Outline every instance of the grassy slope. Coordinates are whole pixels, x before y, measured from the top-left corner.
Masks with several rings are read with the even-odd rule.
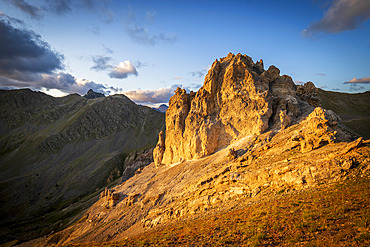
[[[105,243],[104,246],[277,246],[323,246],[370,246],[370,178],[351,179],[344,182],[296,193],[282,193],[274,197],[258,201],[250,205],[245,205],[244,208],[192,220],[174,222],[165,226],[161,226],[134,237],[125,239],[124,241]],[[95,246],[102,246],[101,242]],[[89,246],[94,244],[89,242]]]
[[[318,95],[323,107],[326,109],[332,110],[339,115],[340,115],[345,125],[358,134],[368,139],[370,138],[370,92],[361,93],[355,94],[351,94],[334,92],[326,91],[319,89],[318,91]]]
[[[0,204],[2,220],[0,224],[0,242],[16,238],[21,239],[29,239],[64,227],[77,215],[96,201],[96,197],[88,195],[100,190],[120,175],[124,168],[123,160],[129,153],[148,148],[154,146],[160,128],[164,126],[164,116],[159,112],[136,105],[123,96],[118,96],[88,100],[76,95],[72,95],[62,98],[55,98],[28,90],[16,90],[14,91],[0,91],[2,105],[0,119],[5,123],[14,124],[14,129],[3,131],[0,136]],[[61,146],[60,150],[53,151],[47,150],[39,151],[40,144],[44,141],[64,132],[67,137],[56,142]],[[77,135],[80,128],[85,135],[80,138]],[[88,126],[101,122],[102,127]],[[102,128],[106,127],[105,136],[101,136]],[[97,136],[86,131],[91,130],[96,130]]]

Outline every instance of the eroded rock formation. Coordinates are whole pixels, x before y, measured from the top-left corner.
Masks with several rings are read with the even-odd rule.
[[[159,139],[157,144],[153,151],[154,162],[157,168],[161,163],[163,158],[163,156],[165,149],[165,143],[163,131],[162,130],[159,134]]]
[[[119,194],[120,193],[114,193],[114,190],[105,188],[105,190],[100,194],[100,198],[103,202],[102,204],[105,208],[109,209],[115,206],[120,197]]]
[[[302,125],[306,126],[296,135],[291,139],[300,142],[301,150],[303,152],[307,152],[325,145],[334,143],[338,138],[342,141],[350,141],[350,136],[345,133],[337,126],[339,118],[335,113],[329,110],[326,110],[318,106],[305,120]]]
[[[281,125],[285,128],[300,114],[299,99],[296,94],[296,87],[291,78],[285,75],[281,76],[278,68],[271,66],[266,72],[263,67],[263,60],[254,63],[250,57],[239,54],[235,55],[230,53],[227,57],[215,61],[205,78],[204,86],[196,93],[192,92],[188,93],[183,89],[178,88],[169,103],[169,107],[166,114],[166,132],[165,149],[161,160],[162,152],[153,155],[157,163],[169,164],[206,156],[218,150],[227,146],[233,141],[249,135],[258,135],[270,128],[280,129]],[[284,123],[281,123],[280,112],[284,112]]]

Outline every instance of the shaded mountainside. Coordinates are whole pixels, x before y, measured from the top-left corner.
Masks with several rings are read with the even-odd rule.
[[[139,106],[123,95],[117,95],[92,99],[87,99],[75,94],[60,98],[55,98],[39,92],[34,92],[27,89],[22,90],[0,91],[0,198],[1,233],[3,241],[19,238],[15,234],[20,234],[24,231],[29,233],[25,238],[30,238],[49,231],[53,228],[63,227],[78,213],[92,203],[91,198],[103,188],[121,177],[126,167],[125,160],[132,161],[132,157],[155,145],[158,133],[164,128],[164,114],[147,107]],[[132,176],[135,171],[130,169],[124,174],[128,177]],[[77,206],[71,206],[74,201]]]
[[[355,137],[334,111],[321,109],[317,94],[305,87],[297,87],[290,77],[285,75],[280,76],[280,71],[274,65],[264,71],[263,60],[254,63],[249,56],[230,54],[226,57],[215,61],[207,75],[203,87],[197,92],[187,92],[179,87],[170,101],[166,116],[166,136],[160,131],[158,143],[153,151],[154,162],[137,171],[135,175],[126,181],[102,193],[99,200],[76,223],[64,230],[24,244],[24,246],[71,245],[136,245],[201,245],[200,238],[191,234],[204,227],[197,219],[218,219],[225,214],[242,212],[242,217],[233,217],[211,230],[205,238],[209,237],[221,246],[258,243],[274,245],[284,244],[279,236],[299,234],[291,230],[291,222],[300,212],[291,211],[292,217],[286,217],[280,228],[266,229],[273,217],[269,214],[281,209],[273,208],[268,212],[269,206],[278,207],[274,203],[262,206],[268,211],[255,217],[238,210],[251,211],[250,206],[272,200],[285,193],[289,197],[315,189],[319,190],[340,184],[347,180],[364,178],[365,187],[369,187],[370,167],[370,141]],[[319,226],[312,229],[312,238],[321,233],[326,226],[342,230],[337,224],[350,224],[352,219],[361,220],[362,214],[369,212],[366,199],[349,204],[358,205],[356,209],[340,207],[343,200],[336,200],[333,208],[342,209],[346,216],[341,222],[324,217]],[[365,218],[365,226],[352,228],[349,245],[357,244],[356,239],[362,239],[364,247],[369,242],[367,238],[368,224]],[[199,225],[179,236],[171,235],[172,230],[162,231],[167,227],[183,226],[183,222]],[[236,234],[242,238],[241,243],[236,240],[216,241],[225,235]],[[311,207],[301,209],[317,208],[322,201],[312,201]],[[165,235],[150,240],[156,230]],[[317,216],[307,215],[307,220],[314,222]],[[304,243],[300,239],[287,243]],[[361,192],[360,199],[368,194]],[[341,245],[335,240],[334,245]],[[232,229],[241,230],[235,233]],[[259,219],[265,222],[263,226]],[[230,229],[233,224],[237,227]]]
[[[355,132],[355,133],[368,139],[370,139],[370,91],[362,93],[351,94],[327,91],[320,89],[319,88],[317,94],[322,106],[326,109],[332,110],[338,114],[342,119],[344,124],[349,128]]]
[[[357,93],[353,94],[336,92],[326,91],[315,87],[312,82],[308,82],[303,85],[297,86],[297,92],[300,98],[306,101],[313,106],[321,106],[329,110],[333,111],[340,116],[342,121],[348,128],[352,130],[355,135],[363,136],[368,139],[370,138],[370,91],[362,93]]]

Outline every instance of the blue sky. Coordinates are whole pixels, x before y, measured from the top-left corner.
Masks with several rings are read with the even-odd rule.
[[[370,89],[370,0],[339,0],[327,1],[309,0],[292,1],[256,0],[234,1],[192,1],[76,0],[0,0],[0,58],[0,88],[17,88],[28,87],[54,95],[73,93],[84,94],[90,88],[107,94],[124,93],[137,103],[150,105],[166,103],[177,86],[196,91],[202,84],[208,69],[216,59],[226,56],[229,52],[246,54],[256,61],[263,58],[265,69],[272,65],[278,66],[282,74],[290,75],[296,83],[311,81],[317,86],[326,90],[345,92],[362,92]]]

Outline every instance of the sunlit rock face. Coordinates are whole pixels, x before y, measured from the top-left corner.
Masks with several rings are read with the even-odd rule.
[[[206,156],[228,145],[233,141],[245,136],[261,134],[269,128],[281,128],[280,112],[285,111],[286,116],[293,120],[301,113],[296,92],[296,87],[289,75],[280,76],[280,71],[274,66],[270,66],[268,70],[264,71],[262,59],[255,64],[249,56],[239,54],[235,55],[230,53],[227,57],[215,61],[205,78],[204,84],[196,93],[192,92],[188,93],[183,89],[178,88],[169,103],[169,107],[166,113],[166,129],[165,150],[163,154],[162,164],[169,164]]]

